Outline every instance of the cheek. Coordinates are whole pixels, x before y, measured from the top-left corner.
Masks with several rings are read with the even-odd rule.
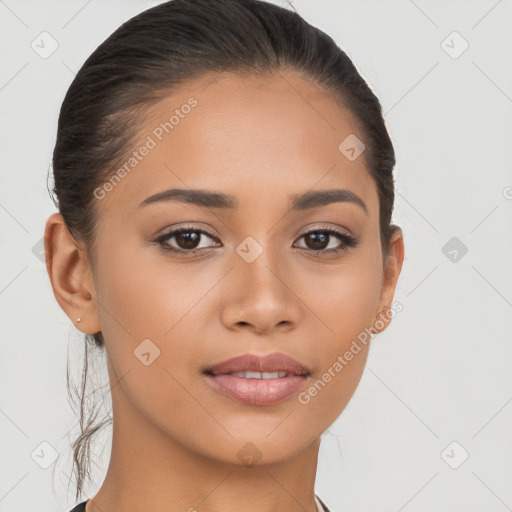
[[[319,321],[318,336],[314,338],[317,344],[320,364],[309,387],[298,397],[298,402],[310,414],[322,415],[328,421],[334,421],[343,410],[351,398],[361,378],[367,359],[371,338],[369,329],[375,318],[375,310],[380,293],[381,270],[378,261],[369,254],[367,258],[361,251],[357,260],[337,269],[319,282],[315,292],[309,295],[308,304],[314,312],[318,312]]]
[[[174,326],[184,318],[204,292],[207,284],[199,280],[191,267],[180,269],[167,263],[161,256],[156,257],[157,249],[131,250],[122,256],[108,255],[103,258],[101,266],[97,271],[97,281],[100,286],[98,290],[99,312],[104,329],[120,330],[123,337],[129,336],[134,343],[147,338],[160,340],[164,342],[173,334]],[[113,340],[118,337],[113,333]]]
[[[315,312],[325,345],[329,347],[325,353],[343,349],[346,344],[350,344],[351,340],[356,338],[359,333],[370,326],[374,320],[381,289],[381,269],[377,260],[370,255],[360,251],[356,256],[355,252],[346,263],[315,277],[314,282],[305,280],[300,288],[309,291],[305,298],[306,304]]]
[[[198,342],[204,335],[200,330],[200,319],[205,313],[203,307],[207,304],[207,300],[200,300],[208,289],[214,286],[216,275],[201,276],[199,272],[193,272],[190,267],[179,270],[163,261],[160,255],[158,262],[152,253],[133,250],[119,256],[105,254],[94,278],[101,285],[97,289],[98,311],[109,354],[119,377],[130,374],[130,381],[141,380],[138,386],[134,386],[133,392],[150,387],[155,398],[179,387],[169,374],[174,376],[181,382],[193,371],[197,372],[197,361],[201,360],[201,346]],[[168,385],[162,386],[163,381]]]
[[[164,265],[145,260],[133,250],[131,258],[124,256],[120,258],[104,257],[102,266],[98,271],[98,281],[102,286],[98,290],[99,312],[110,361],[115,376],[120,380],[119,385],[113,385],[112,394],[120,409],[126,408],[127,398],[144,417],[176,436],[183,435],[182,430],[195,421],[200,425],[205,422],[204,411],[196,406],[187,389],[192,371],[198,372],[194,365],[200,358],[200,345],[193,342],[201,337],[194,330],[197,325],[197,314],[201,312],[200,304],[193,306],[204,293],[192,285],[185,272],[179,273]],[[186,417],[178,421],[176,411],[187,411]]]

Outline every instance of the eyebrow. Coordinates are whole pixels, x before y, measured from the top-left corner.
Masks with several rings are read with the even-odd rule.
[[[238,207],[238,202],[234,196],[198,189],[170,189],[152,195],[148,197],[140,203],[139,208],[151,204],[164,201],[174,201],[194,204],[198,206],[212,208],[234,208]],[[309,191],[300,195],[292,195],[290,199],[292,200],[291,207],[292,210],[299,211],[325,206],[334,203],[341,203],[346,202],[355,204],[362,208],[366,214],[368,214],[367,207],[361,198],[352,192],[346,189],[327,189],[329,190]]]

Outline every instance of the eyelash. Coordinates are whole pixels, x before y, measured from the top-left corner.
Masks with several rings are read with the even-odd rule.
[[[354,237],[345,233],[331,228],[323,227],[319,227],[302,234],[299,240],[308,235],[321,233],[335,236],[344,244],[339,248],[324,249],[318,250],[299,247],[298,249],[311,253],[312,252],[318,255],[329,254],[336,254],[347,251],[350,248],[357,246],[358,240]],[[202,234],[216,240],[216,237],[210,233],[201,229],[189,226],[184,226],[169,232],[157,238],[154,243],[158,245],[164,250],[172,253],[191,254],[196,254],[210,248],[193,249],[189,250],[183,249],[177,249],[166,244],[168,240],[180,234],[191,232]]]

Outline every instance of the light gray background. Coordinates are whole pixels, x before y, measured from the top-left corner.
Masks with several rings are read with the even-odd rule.
[[[292,6],[310,22],[330,34],[352,59],[382,102],[385,118],[397,152],[395,221],[405,232],[406,258],[395,298],[404,305],[387,330],[374,339],[368,365],[352,402],[322,438],[316,490],[334,512],[512,511],[512,380],[512,269],[512,153],[512,4],[511,0],[453,1],[400,0],[374,1],[294,0]],[[54,143],[59,106],[75,73],[93,50],[125,20],[160,1],[28,1],[0,0],[0,64],[1,152],[0,220],[2,231],[0,290],[1,323],[0,388],[0,512],[67,511],[75,503],[67,485],[71,468],[70,440],[75,438],[77,424],[66,399],[65,372],[68,350],[76,380],[82,365],[81,337],[55,301],[43,262],[32,252],[42,238],[46,218],[55,211],[45,186]],[[52,55],[43,60],[30,46],[46,30],[60,45]],[[103,479],[109,452],[97,443],[93,456],[99,461],[89,495],[95,494]],[[442,249],[454,236],[469,249],[454,261]],[[466,451],[470,457],[456,470],[456,466]],[[52,463],[52,451],[48,444],[61,455]],[[34,461],[51,463],[45,470]],[[470,45],[462,54],[464,39]]]

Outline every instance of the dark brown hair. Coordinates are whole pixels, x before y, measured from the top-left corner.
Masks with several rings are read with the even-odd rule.
[[[210,72],[265,74],[291,68],[323,89],[352,114],[366,147],[363,154],[368,171],[375,181],[379,197],[380,233],[383,258],[396,225],[390,224],[394,201],[394,150],[385,125],[379,101],[345,52],[340,49],[331,37],[308,23],[296,12],[260,0],[171,0],[142,12],[124,23],[101,44],[86,60],[68,89],[60,110],[55,148],[53,153],[54,201],[71,235],[85,247],[91,262],[95,261],[94,234],[97,218],[94,190],[109,179],[128,154],[148,108],[192,80]],[[89,345],[104,348],[102,332],[86,336],[86,356],[80,391],[75,390],[79,397],[81,434],[73,445],[77,479],[76,497],[81,496],[84,478],[89,476],[89,445],[91,436],[106,423],[94,424],[95,416],[86,419],[84,405]]]

